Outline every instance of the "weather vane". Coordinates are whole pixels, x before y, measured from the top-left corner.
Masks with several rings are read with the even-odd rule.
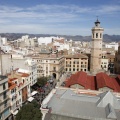
[[[98,21],[98,16],[96,16],[97,18]]]

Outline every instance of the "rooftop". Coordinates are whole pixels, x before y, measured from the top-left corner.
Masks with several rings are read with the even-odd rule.
[[[59,120],[60,117],[63,120],[67,120],[64,118],[70,118],[70,120],[89,119],[89,120],[93,119],[98,120],[111,120],[115,119],[119,120],[120,118],[120,103],[119,98],[118,98],[112,93],[110,91],[98,94],[98,95],[93,96],[89,95],[77,94],[73,91],[69,89],[62,89],[58,88],[54,93],[52,90],[52,95],[46,103],[43,101],[41,108],[41,110],[49,109],[48,110],[48,114],[47,112],[46,116],[50,115],[48,116],[50,117],[44,120],[52,120],[53,117],[57,119],[54,120]],[[48,99],[47,97],[46,99]]]
[[[77,54],[71,55],[73,54],[69,55],[65,55],[65,58],[88,58],[88,56],[86,55],[81,54]]]
[[[111,77],[105,73],[101,72],[97,74],[95,75],[97,76],[91,76],[86,74],[88,73],[81,71],[78,72],[74,74],[69,78],[67,79],[65,83],[65,87],[70,87],[72,85],[78,84],[84,87],[84,89],[98,90],[98,89],[102,88],[107,87],[111,89],[115,92],[120,92],[120,86],[118,81],[120,81],[120,80],[119,76],[115,78]]]

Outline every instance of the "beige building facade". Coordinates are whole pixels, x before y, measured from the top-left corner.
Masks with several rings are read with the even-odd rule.
[[[103,34],[104,29],[101,27],[100,28],[100,23],[97,18],[97,21],[95,23],[95,27],[92,28],[92,41],[91,56],[91,60],[90,69],[91,73],[95,73],[101,69],[101,65],[100,67],[101,63],[102,50],[102,46]]]
[[[10,112],[10,104],[9,93],[8,84],[8,80],[7,76],[0,76],[0,120],[4,120],[8,118],[9,117],[11,113]]]
[[[48,76],[54,77],[57,81],[60,77],[61,77],[64,71],[64,65],[65,59],[64,61],[64,56],[57,56],[53,54],[54,55],[44,56],[45,57],[41,56],[43,57],[37,56],[32,57],[32,59],[34,59],[37,63],[37,77]]]
[[[14,116],[15,115],[18,113],[18,109],[19,109],[21,108],[23,103],[27,101],[28,97],[32,96],[31,95],[30,80],[30,74],[20,72],[20,73],[16,71],[11,72],[8,76],[8,80],[9,86],[10,95],[9,93],[10,103],[11,112]]]
[[[114,66],[115,73],[120,74],[120,47],[119,45],[118,50],[115,55],[115,59]]]
[[[75,54],[73,55],[66,55],[65,58],[65,71],[68,72],[74,73],[78,71],[88,71],[88,57],[86,55],[80,54]]]
[[[2,72],[4,75],[11,72],[12,70],[16,70],[18,68],[20,69],[18,70],[23,69],[24,72],[28,71],[26,72],[30,73],[31,79],[31,86],[34,85],[37,81],[37,65],[35,61],[33,61],[29,56],[29,58],[21,56],[14,55],[8,54],[2,54],[1,56],[2,60],[1,58],[2,62],[1,60],[2,67],[0,68],[2,68]]]

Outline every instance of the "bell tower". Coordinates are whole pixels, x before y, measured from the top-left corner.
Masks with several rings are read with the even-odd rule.
[[[95,26],[93,27],[91,31],[92,31],[92,41],[91,52],[91,56],[90,71],[92,73],[97,73],[101,68],[101,59],[102,55],[101,57],[102,53],[102,48],[103,34],[104,29],[101,27],[100,28],[100,23],[98,19],[98,17],[95,23]]]

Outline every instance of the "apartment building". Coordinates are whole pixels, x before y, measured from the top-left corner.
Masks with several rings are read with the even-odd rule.
[[[29,35],[24,35],[26,36],[23,36],[19,39],[15,40],[11,42],[15,48],[24,47],[29,48],[27,49],[32,48],[39,46],[38,45],[38,39],[36,37],[32,38],[29,38]]]
[[[53,54],[51,54],[47,56],[38,56],[40,55],[36,56],[33,56],[32,59],[34,59],[37,63],[37,75],[38,77],[45,76],[51,76],[55,78],[57,80],[59,79],[64,71],[64,56]]]
[[[66,72],[70,72],[74,73],[78,71],[88,71],[88,56],[81,54],[76,54],[72,55],[67,55],[63,56],[65,57],[65,70]]]
[[[0,76],[0,120],[4,120],[8,118],[9,117],[11,113],[10,112],[10,101],[9,96],[8,81],[7,76]]]
[[[22,70],[22,68],[25,73],[28,72],[31,76],[31,86],[35,84],[37,81],[37,65],[35,61],[34,61],[29,57],[27,57],[27,58],[21,55],[18,55],[14,54],[16,55],[6,54],[2,54],[1,56],[2,60],[1,58],[2,62],[1,61],[2,65],[2,73],[5,74],[9,73],[13,70],[17,70],[15,69],[19,68],[21,69],[18,69],[20,73],[21,71],[19,70]]]
[[[106,71],[108,71],[108,58],[104,57],[106,58],[101,58],[101,68]]]
[[[30,76],[29,74],[15,71],[11,72],[8,76],[9,90],[10,92],[9,96],[10,100],[10,106],[11,112],[13,115],[13,116],[17,114],[19,109],[20,109],[21,106],[22,108],[22,103],[23,105],[25,101],[26,102],[28,98],[29,97],[31,96],[30,83]]]

